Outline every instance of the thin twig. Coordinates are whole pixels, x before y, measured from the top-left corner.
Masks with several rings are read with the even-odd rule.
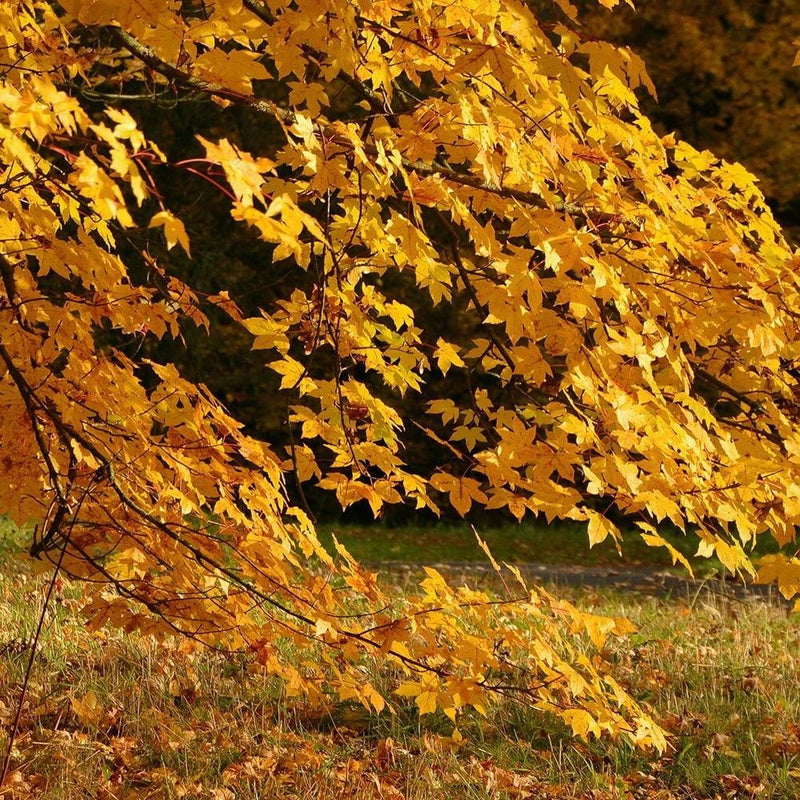
[[[3,763],[2,772],[0,772],[0,790],[5,784],[11,760],[14,745],[18,730],[22,712],[40,636],[49,604],[61,567],[69,538],[69,533],[64,538],[59,558],[56,564],[49,584],[44,603],[38,622],[37,628],[31,646],[30,653],[21,691]]]

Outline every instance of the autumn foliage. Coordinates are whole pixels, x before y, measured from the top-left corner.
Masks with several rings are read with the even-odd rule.
[[[361,659],[383,658],[399,695],[413,697],[421,713],[480,708],[497,692],[561,716],[578,735],[623,734],[636,744],[663,747],[663,733],[581,644],[586,635],[597,648],[630,628],[624,620],[593,617],[510,574],[506,600],[449,585],[431,569],[417,596],[387,598],[373,575],[342,552],[333,560],[317,539],[307,509],[288,503],[286,484],[311,482],[334,492],[343,507],[363,500],[375,511],[400,502],[434,510],[448,503],[464,516],[476,507],[586,522],[591,543],[622,536],[614,519],[628,515],[651,545],[668,547],[657,526],[666,520],[698,537],[700,556],[715,554],[733,573],[756,574],[747,552],[761,535],[792,543],[800,513],[800,436],[798,432],[800,268],[748,172],[669,136],[659,137],[638,110],[636,92],[651,87],[642,62],[629,51],[580,37],[567,2],[558,2],[561,23],[542,26],[522,2],[417,0],[382,3],[238,0],[197,1],[0,1],[0,397],[1,510],[41,523],[31,550],[88,582],[88,621],[161,634],[176,631],[217,648],[249,651],[296,696],[353,698],[379,712],[392,700],[362,678]],[[152,255],[157,240],[192,255],[192,229],[164,204],[158,175],[192,168],[259,241],[266,271],[289,261],[301,277],[275,305],[245,319],[229,294],[200,295]],[[207,327],[212,309],[246,328],[287,398],[292,439],[285,450],[251,439],[206,387],[183,379],[174,365],[146,358],[133,343],[180,335],[187,323]],[[179,164],[137,122],[137,109],[152,97],[211,102],[276,130],[279,142],[267,153],[200,129]],[[441,450],[440,468],[428,475],[415,470],[402,442],[408,429],[422,430]],[[419,308],[452,304],[464,321],[453,342],[415,324]],[[800,559],[774,555],[759,573],[789,597],[800,591]],[[428,390],[453,375],[470,387],[466,401]],[[405,411],[411,395],[425,397],[424,418]],[[287,658],[284,641],[300,644],[307,658]]]

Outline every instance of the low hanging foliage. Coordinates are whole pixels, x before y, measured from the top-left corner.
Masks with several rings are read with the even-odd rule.
[[[158,634],[174,631],[221,649],[249,651],[295,695],[320,700],[331,693],[381,712],[392,700],[363,680],[362,659],[380,657],[395,672],[397,694],[414,698],[421,713],[478,708],[498,692],[560,716],[579,735],[619,734],[642,746],[664,747],[662,731],[580,644],[587,635],[598,648],[629,624],[585,613],[514,576],[505,601],[449,585],[432,569],[414,596],[391,597],[344,550],[334,560],[319,543],[308,514],[287,501],[286,478],[331,489],[344,506],[364,499],[375,511],[399,501],[434,510],[448,501],[462,516],[475,506],[587,522],[591,543],[622,535],[606,512],[631,515],[650,544],[669,547],[656,530],[662,520],[697,532],[701,555],[716,554],[732,572],[755,573],[746,551],[761,534],[791,543],[800,514],[800,437],[797,427],[800,258],[792,254],[748,172],[670,137],[660,138],[638,111],[635,89],[652,89],[640,59],[628,51],[579,36],[569,2],[557,0],[557,22],[545,26],[518,0],[397,0],[391,3],[299,0],[62,0],[0,0],[0,464],[0,510],[41,523],[31,549],[88,582],[88,621]],[[165,204],[157,177],[190,164],[261,243],[268,264],[289,263],[298,277],[276,305],[246,319],[228,293],[202,297],[150,254],[158,237],[189,255],[191,227]],[[281,452],[249,437],[209,390],[127,344],[180,334],[187,322],[206,327],[213,305],[250,332],[290,403],[291,446]],[[192,158],[175,166],[136,117],[148,98],[209,101],[249,119],[240,142],[198,130]],[[402,437],[412,426],[441,448],[441,467],[427,475],[410,467]],[[453,341],[415,324],[421,309],[453,304],[464,322]],[[776,554],[761,573],[788,597],[800,591],[800,559]],[[264,128],[275,129],[275,145],[265,154],[247,142]],[[418,394],[425,397],[425,417],[406,411]],[[468,393],[447,392],[444,378],[471,387]],[[287,658],[287,640],[306,657]]]

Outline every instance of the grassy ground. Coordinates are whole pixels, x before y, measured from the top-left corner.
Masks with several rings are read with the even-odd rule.
[[[521,524],[510,523],[477,528],[478,534],[485,540],[497,561],[550,563],[590,566],[649,566],[661,568],[672,567],[672,561],[666,549],[646,546],[635,527],[624,531],[620,553],[611,538],[589,549],[585,524],[555,523],[549,526],[534,522]],[[445,523],[423,527],[416,526],[388,527],[378,523],[364,525],[322,524],[317,527],[324,543],[330,543],[334,534],[356,558],[365,562],[376,563],[391,561],[424,563],[474,561],[486,562],[486,556],[480,548],[473,530],[466,523]],[[661,535],[696,566],[702,575],[722,571],[721,564],[715,559],[693,560],[698,544],[696,537],[684,535],[678,530],[662,527]],[[756,556],[777,550],[775,541],[765,536],[760,539],[755,549]]]
[[[411,707],[397,703],[398,714],[370,717],[347,703],[322,710],[287,701],[277,683],[254,672],[245,661],[189,651],[179,642],[149,642],[113,631],[90,634],[81,623],[75,589],[64,585],[52,606],[23,714],[7,796],[53,800],[80,798],[208,798],[212,800],[271,798],[408,798],[588,798],[757,798],[784,800],[800,796],[800,658],[798,618],[762,601],[733,602],[703,595],[693,600],[664,600],[607,592],[569,594],[598,613],[629,616],[640,630],[608,651],[618,677],[635,696],[650,704],[672,737],[670,751],[660,758],[609,742],[576,743],[554,720],[504,704],[490,709],[487,719],[472,717],[460,726],[466,740],[457,747],[448,737],[449,726],[442,716],[418,717]],[[0,750],[4,749],[27,657],[27,647],[43,598],[42,582],[4,560],[0,568]]]

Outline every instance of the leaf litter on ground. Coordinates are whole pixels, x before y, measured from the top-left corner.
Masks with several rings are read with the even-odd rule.
[[[627,745],[572,739],[564,724],[502,702],[462,721],[457,741],[443,713],[418,717],[413,701],[397,697],[393,714],[370,715],[360,706],[344,703],[315,708],[287,695],[286,689],[247,658],[219,655],[180,640],[153,641],[110,629],[91,632],[83,625],[77,588],[65,583],[49,613],[13,753],[13,771],[2,796],[54,800],[81,797],[115,800],[126,798],[202,798],[232,800],[271,797],[310,798],[615,798],[758,798],[785,800],[796,797],[800,770],[800,668],[796,619],[784,608],[761,599],[735,600],[710,594],[668,599],[595,589],[563,589],[571,598],[599,614],[630,617],[638,629],[625,640],[606,645],[603,655],[615,664],[615,677],[641,701],[648,703],[671,736],[669,750],[662,757],[635,752]],[[43,598],[42,579],[6,568],[0,581],[0,745],[5,745],[19,693],[31,632]],[[376,663],[364,662],[365,679],[387,687],[394,678]],[[410,590],[401,576],[397,591]]]

